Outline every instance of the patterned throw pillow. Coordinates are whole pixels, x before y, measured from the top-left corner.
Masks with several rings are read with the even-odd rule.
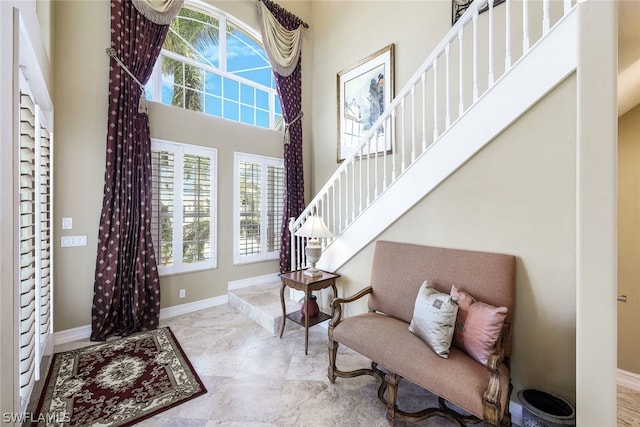
[[[492,305],[477,301],[468,294],[459,290],[454,285],[451,290],[451,296],[456,300],[459,307],[458,314],[453,340],[453,344],[464,351],[481,364],[486,365],[489,357],[494,350],[508,311],[507,307],[496,307]]]
[[[415,303],[413,317],[408,330],[413,333],[424,341],[439,357],[448,358],[452,341],[458,309],[458,306],[451,296],[433,289],[429,281],[425,281],[420,288]]]

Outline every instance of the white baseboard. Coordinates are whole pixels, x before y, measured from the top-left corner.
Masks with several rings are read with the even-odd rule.
[[[277,282],[281,282],[278,273],[273,273],[260,276],[237,280],[228,282],[228,289],[231,290],[243,288],[255,285]]]
[[[640,391],[640,375],[638,374],[618,369],[617,372],[617,384],[631,389]]]
[[[160,310],[160,318],[161,320],[177,316],[224,304],[228,303],[228,296],[226,295],[219,296],[193,302],[165,308]],[[91,334],[91,324],[54,333],[54,345],[64,344],[75,341],[85,340],[89,338]]]
[[[168,307],[160,310],[160,320],[162,320],[180,315],[186,314],[197,311],[228,303],[228,294],[210,298],[189,303]]]
[[[54,333],[54,346],[57,345],[64,344],[75,341],[85,340],[89,338],[91,334],[91,325],[82,326],[57,332]]]

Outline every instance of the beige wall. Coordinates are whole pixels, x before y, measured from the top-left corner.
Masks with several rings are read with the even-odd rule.
[[[110,43],[109,1],[97,1],[56,1],[54,10],[56,23],[74,22],[74,25],[56,25],[55,50],[55,88],[60,97],[56,101],[55,132],[55,205],[54,221],[56,235],[87,235],[87,247],[60,248],[58,243],[55,248],[55,331],[90,325],[98,226],[101,211],[104,174],[109,60],[104,50]],[[152,103],[150,109],[151,137],[213,147],[218,149],[218,269],[161,278],[162,308],[224,295],[229,281],[278,272],[278,262],[274,261],[237,266],[233,265],[232,215],[233,203],[233,151],[240,151],[282,158],[281,134],[206,116],[202,114]],[[225,2],[214,2],[256,28],[255,5],[252,1]],[[73,217],[73,230],[60,229],[61,217]],[[181,288],[186,290],[186,298],[178,300],[178,292]]]
[[[638,260],[640,256],[640,105],[619,118],[618,160],[619,170],[618,192],[618,293],[628,296],[628,302],[618,304],[618,368],[633,373],[640,374],[640,339],[638,327],[640,323],[640,264]]]
[[[403,217],[382,234],[378,239],[513,254],[517,256],[516,311],[512,366],[515,392],[523,388],[538,388],[555,393],[575,403],[575,297],[576,287],[575,184],[576,120],[574,107],[576,100],[575,76],[572,76],[549,94]],[[374,245],[370,245],[339,271],[344,276],[340,281],[344,295],[349,295],[367,285]]]

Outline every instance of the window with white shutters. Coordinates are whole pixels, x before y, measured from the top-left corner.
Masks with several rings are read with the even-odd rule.
[[[217,267],[216,242],[216,183],[217,151],[214,149],[157,140],[153,139],[152,144],[152,198],[153,202],[152,231],[158,266],[160,274],[173,274]]]
[[[19,139],[20,145],[19,158],[20,170],[19,207],[20,229],[20,296],[19,323],[20,341],[19,360],[20,395],[23,408],[30,397],[34,384],[39,378],[41,358],[50,350],[52,329],[51,318],[52,291],[51,250],[52,239],[51,218],[52,205],[51,184],[51,134],[46,125],[43,114],[31,95],[25,80],[21,78],[21,85],[19,119]]]
[[[234,252],[234,262],[237,264],[277,259],[279,256],[284,193],[284,168],[282,159],[239,153],[235,153],[235,167]]]
[[[16,114],[11,116],[12,141],[1,141],[11,145],[15,156],[12,203],[18,242],[14,246],[15,272],[13,288],[19,298],[16,304],[11,301],[1,301],[13,310],[12,326],[19,333],[14,354],[16,362],[13,367],[18,377],[16,394],[20,399],[20,413],[25,414],[35,383],[39,379],[43,356],[53,354],[53,318],[52,314],[53,294],[52,246],[53,242],[52,214],[53,208],[52,182],[53,172],[52,156],[53,148],[53,106],[44,77],[33,48],[32,39],[22,19],[23,8],[14,8],[13,26],[7,29],[16,42],[17,51],[12,62],[10,57],[8,65],[15,67],[13,77],[18,82],[15,92],[2,94],[16,103]]]

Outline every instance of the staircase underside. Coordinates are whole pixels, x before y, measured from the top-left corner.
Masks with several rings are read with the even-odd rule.
[[[570,13],[505,74],[460,118],[445,132],[390,186],[347,228],[325,249],[318,267],[328,271],[336,271],[459,168],[467,162],[480,150],[534,105],[575,70],[577,62],[577,13]]]

